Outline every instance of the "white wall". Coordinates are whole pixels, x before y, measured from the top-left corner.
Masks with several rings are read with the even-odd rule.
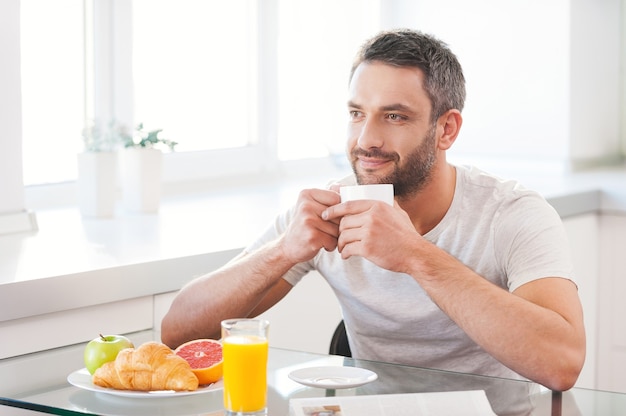
[[[624,247],[626,247],[626,216],[618,212],[602,215],[600,219],[599,263],[600,267],[598,283],[598,312],[597,378],[596,389],[626,393],[626,332],[624,322],[626,314],[626,303],[624,299],[626,295],[626,256],[624,256]]]
[[[20,0],[3,0],[0,4],[0,55],[2,59],[2,65],[0,65],[0,92],[10,99],[0,99],[0,216],[6,213],[16,213],[24,210],[24,197],[22,177],[21,152],[21,105],[19,43],[15,41],[20,38],[19,23]]]
[[[584,320],[587,338],[587,347],[585,363],[581,373],[575,386],[585,388],[598,388],[598,343],[599,324],[600,318],[599,310],[600,270],[600,232],[599,227],[600,217],[594,213],[565,218],[563,222],[569,238],[578,291],[584,311]]]
[[[383,0],[383,27],[411,27],[434,35],[449,44],[463,66],[467,83],[467,98],[462,131],[450,154],[468,158],[503,157],[527,158],[534,161],[547,160],[578,166],[620,158],[620,57],[623,53],[620,48],[621,0],[512,0],[503,2],[499,0],[449,0],[436,2],[428,0]]]
[[[586,160],[610,160],[620,149],[620,121],[623,90],[620,90],[620,61],[624,52],[620,46],[622,34],[620,29],[621,11],[620,3],[626,6],[626,2],[618,0],[572,0],[570,15],[570,122],[570,157],[574,163],[580,163],[584,165]]]

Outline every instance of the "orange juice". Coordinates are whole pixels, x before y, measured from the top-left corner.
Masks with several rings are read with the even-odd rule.
[[[256,412],[266,408],[268,342],[267,338],[253,335],[230,335],[223,339],[223,367],[224,403],[226,410],[233,412]]]

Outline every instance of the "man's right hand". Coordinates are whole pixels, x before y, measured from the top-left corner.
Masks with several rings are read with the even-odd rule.
[[[321,213],[327,208],[341,202],[340,194],[332,190],[316,189],[307,189],[300,192],[296,206],[293,220],[281,238],[280,245],[285,256],[295,264],[310,260],[323,248],[328,251],[334,250],[337,246],[337,240],[339,233],[339,219],[330,220],[328,221],[321,218]]]
[[[292,222],[279,239],[272,241],[251,253],[244,253],[217,270],[197,278],[181,289],[161,323],[161,341],[173,348],[191,339],[206,338],[220,338],[220,321],[235,316],[241,317],[256,316],[262,313],[274,305],[288,293],[293,285],[280,278],[295,264],[310,260],[323,248],[331,251],[336,248],[339,231],[338,220],[326,221],[321,218],[321,213],[326,209],[341,202],[339,194],[333,190],[311,189],[300,192]]]

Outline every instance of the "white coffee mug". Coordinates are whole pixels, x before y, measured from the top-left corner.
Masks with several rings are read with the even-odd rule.
[[[393,184],[368,184],[366,185],[342,186],[340,189],[341,202],[345,202],[351,200],[379,200],[393,206],[394,200]]]

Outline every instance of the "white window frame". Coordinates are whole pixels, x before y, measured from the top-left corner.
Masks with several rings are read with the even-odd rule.
[[[275,152],[276,140],[278,104],[275,99],[277,87],[276,77],[269,75],[277,73],[276,46],[276,25],[278,1],[272,0],[264,0],[258,16],[258,62],[259,92],[256,100],[261,100],[257,117],[256,130],[257,141],[242,148],[224,149],[205,151],[165,153],[164,158],[164,183],[187,181],[196,181],[234,175],[272,174],[281,169]],[[133,115],[132,78],[132,53],[130,40],[132,36],[132,1],[116,0],[85,0],[93,9],[93,14],[87,18],[93,20],[93,36],[95,55],[93,64],[97,69],[93,87],[94,101],[92,106],[88,104],[87,108],[93,107],[93,114],[88,114],[89,118],[104,120],[117,120],[124,125],[134,125]],[[105,65],[106,61],[113,64]]]
[[[330,157],[315,158],[293,161],[282,161],[278,159],[277,144],[278,120],[278,66],[277,49],[279,5],[278,0],[262,0],[262,7],[259,7],[257,19],[258,65],[256,73],[258,78],[256,141],[245,147],[201,151],[165,153],[162,182],[165,195],[178,192],[183,189],[193,192],[211,187],[221,182],[248,184],[295,176],[306,177],[327,171],[331,178],[346,174],[346,166],[334,164]],[[85,104],[85,119],[116,120],[125,125],[133,125],[132,68],[132,0],[85,0],[85,42],[91,43],[92,47],[86,47],[86,89],[88,97]],[[68,206],[76,203],[76,182],[64,182],[51,184],[28,186],[24,187],[25,205],[34,210]]]

